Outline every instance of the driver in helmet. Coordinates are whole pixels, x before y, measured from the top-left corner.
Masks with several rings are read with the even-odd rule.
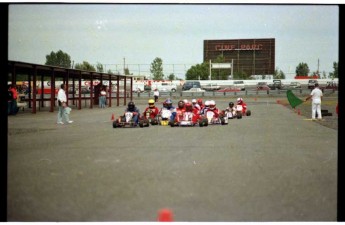
[[[188,103],[185,104],[185,110],[184,114],[189,113],[193,114],[191,116],[191,120],[193,123],[197,123],[197,121],[198,121],[200,117],[199,112],[199,110],[192,105],[194,104],[192,104],[188,102]]]
[[[144,118],[149,119],[149,118],[154,119],[158,116],[159,112],[158,106],[157,108],[155,105],[155,101],[154,99],[150,99],[148,102],[148,107],[144,110],[143,115]]]
[[[170,121],[174,121],[176,116],[176,109],[172,104],[172,103],[171,99],[167,99],[163,102],[163,106],[160,111],[159,114],[162,118],[162,119],[166,119],[164,118],[163,117],[163,113],[161,113],[165,110],[169,110],[171,113],[171,115],[169,119]]]
[[[242,114],[245,115],[247,109],[247,105],[240,96],[238,99],[237,97],[237,105],[241,105],[242,107]]]
[[[183,114],[186,110],[185,107],[185,103],[186,105],[185,101],[181,100],[178,102],[178,107],[176,109],[177,119],[182,118]]]
[[[229,102],[229,106],[225,109],[225,113],[226,111],[229,119],[233,119],[234,116],[236,116],[236,109],[233,102]]]
[[[130,101],[128,104],[127,108],[125,109],[125,113],[128,112],[132,112],[133,114],[133,120],[136,125],[138,124],[139,120],[140,111],[135,105],[133,101]],[[126,115],[123,115],[123,119],[125,116]]]
[[[209,105],[205,112],[205,116],[208,111],[212,111],[214,113],[214,117],[218,118],[219,117],[221,113],[217,107],[216,106],[216,102],[214,100],[210,100],[208,103]],[[206,103],[205,104],[206,106]]]
[[[206,100],[204,105],[201,110],[201,115],[205,115],[206,111],[208,110],[210,101],[208,100]]]

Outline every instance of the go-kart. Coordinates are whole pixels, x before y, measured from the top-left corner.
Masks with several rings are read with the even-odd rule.
[[[132,112],[126,112],[125,114],[118,119],[113,122],[113,128],[130,128],[137,127],[137,125],[133,119],[134,113]],[[146,126],[146,127],[150,125],[148,124],[140,123],[139,121],[139,126],[142,127]]]
[[[206,113],[205,117],[206,117],[208,125],[217,125],[215,124],[227,125],[228,123],[228,118],[221,113],[218,117],[217,117],[213,111],[209,110]]]
[[[158,125],[159,123],[159,117],[157,116],[153,118],[151,117],[151,113],[148,111],[145,116],[141,116],[139,119],[139,126],[143,127],[145,126],[149,126],[149,124],[154,125]]]
[[[224,116],[225,117],[229,119],[237,118],[237,111],[235,110],[223,110],[222,112]]]
[[[184,112],[183,115],[179,116],[177,116],[175,121],[170,123],[170,126],[173,127],[177,126],[182,127],[189,127],[198,125],[201,127],[206,126],[208,125],[207,120],[208,119],[203,118],[199,118],[196,120],[194,119],[193,121],[193,116],[194,116],[192,112]]]
[[[237,119],[241,119],[243,115],[249,116],[251,115],[251,111],[250,110],[246,110],[244,114],[243,111],[243,106],[241,105],[237,105],[235,106],[236,110],[236,115]]]
[[[170,118],[172,114],[170,110],[163,108],[159,117],[158,118],[158,124],[163,125],[161,126],[165,126],[169,125]]]

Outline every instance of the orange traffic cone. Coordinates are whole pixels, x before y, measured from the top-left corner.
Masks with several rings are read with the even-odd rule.
[[[173,220],[173,215],[171,211],[172,210],[166,209],[161,209],[158,214],[158,221],[161,222],[172,222]]]
[[[111,119],[113,122],[115,118],[114,113],[113,113],[111,117]]]
[[[298,115],[301,115],[300,109],[298,109]]]

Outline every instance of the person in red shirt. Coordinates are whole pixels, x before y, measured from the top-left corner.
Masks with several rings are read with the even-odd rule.
[[[237,101],[237,105],[243,106],[242,107],[242,115],[245,115],[246,113],[247,108],[247,104],[244,102],[242,98],[238,98]]]
[[[185,111],[185,104],[183,100],[180,100],[178,103],[178,107],[176,109],[176,114],[175,121],[180,121],[181,117],[182,119],[183,114]]]
[[[9,91],[13,92],[12,93],[12,98],[13,98],[11,102],[10,110],[10,114],[12,115],[16,115],[19,110],[19,108],[17,106],[17,100],[18,94],[17,89],[15,84],[12,84],[10,87]]]
[[[185,113],[183,114],[190,113],[191,113],[191,120],[193,123],[197,123],[199,120],[200,119],[199,110],[196,108],[190,103],[186,103],[185,106]]]
[[[143,113],[143,117],[146,119],[157,119],[157,117],[159,113],[159,108],[155,106],[155,100],[151,99],[148,101],[148,105],[150,105],[145,109]]]

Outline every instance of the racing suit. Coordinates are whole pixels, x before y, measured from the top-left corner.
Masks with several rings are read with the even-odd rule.
[[[176,108],[176,116],[175,120],[178,121],[183,118],[183,114],[186,110],[184,106],[183,108]]]
[[[162,106],[164,107],[160,110],[159,114],[162,115],[162,111],[165,110],[169,110],[171,112],[170,121],[174,121],[176,116],[176,108],[173,106]]]
[[[214,117],[216,118],[220,118],[219,117],[221,113],[220,110],[216,107],[212,109],[211,108],[207,108],[204,113],[205,117],[206,116],[208,111],[212,111],[214,113]]]
[[[144,110],[143,117],[147,119],[152,118],[150,119],[155,119],[159,113],[159,109],[157,107],[153,107],[153,108],[148,107]]]
[[[234,118],[232,117],[236,116],[236,109],[233,105],[233,107],[231,107],[230,106],[226,108],[225,111],[226,112],[230,112],[231,113],[230,116],[228,114],[228,118]]]
[[[247,108],[247,104],[242,101],[242,103],[236,105],[241,105],[242,107],[242,114],[245,115]]]
[[[133,114],[133,121],[136,123],[134,124],[138,124],[139,120],[140,111],[139,108],[135,107],[134,108],[130,109],[132,108],[126,108],[125,112],[132,112]]]

